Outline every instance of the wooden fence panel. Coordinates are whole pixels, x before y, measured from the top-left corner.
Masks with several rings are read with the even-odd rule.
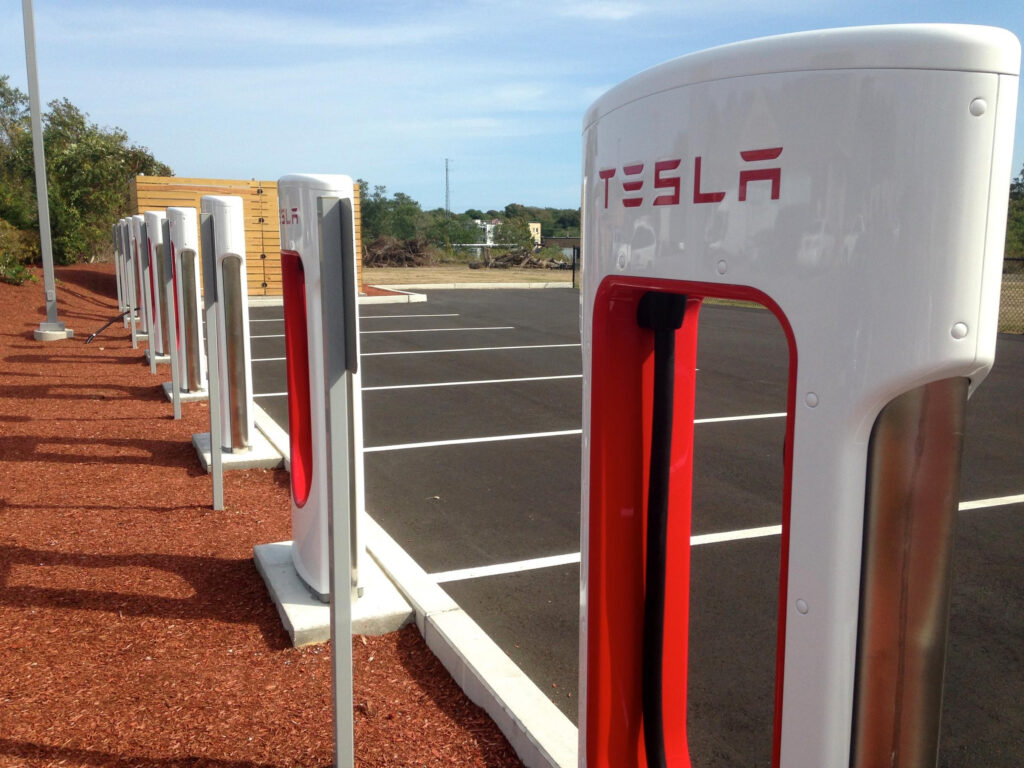
[[[130,181],[132,213],[142,213],[148,210],[162,210],[172,206],[200,208],[200,200],[203,195],[233,195],[242,197],[245,222],[247,284],[250,296],[282,296],[277,181],[208,179],[170,177],[138,176]],[[356,246],[358,275],[361,283],[362,268],[361,226],[359,190],[356,186],[354,206],[356,229]]]

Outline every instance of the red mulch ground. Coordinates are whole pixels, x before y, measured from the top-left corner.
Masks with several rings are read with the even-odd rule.
[[[154,378],[118,323],[86,347],[83,340],[116,312],[115,282],[110,264],[58,268],[60,318],[76,331],[74,340],[37,343],[31,333],[45,317],[41,282],[18,287],[0,283],[0,722],[0,766],[83,766],[253,768],[330,765],[332,758],[330,646],[292,649],[252,561],[253,545],[290,538],[287,475],[282,471],[229,472],[225,476],[226,511],[211,511],[211,481],[200,469],[189,437],[209,429],[206,405],[184,404],[184,418],[176,423],[159,387],[169,371]],[[385,637],[353,639],[357,766],[521,766],[496,726],[464,696],[412,627]]]

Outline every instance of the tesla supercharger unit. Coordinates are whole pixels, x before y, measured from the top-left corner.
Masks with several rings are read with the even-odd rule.
[[[122,264],[124,283],[124,293],[127,312],[126,325],[130,330],[133,349],[138,347],[138,308],[136,266],[135,259],[133,258],[130,234],[129,218],[121,218],[116,226],[122,252]]]
[[[199,252],[197,209],[189,207],[168,207],[167,212],[170,234],[170,252],[172,261],[175,296],[175,315],[178,341],[177,352],[182,380],[181,391],[193,395],[206,393],[206,359],[203,349],[203,336],[200,281],[201,266]]]
[[[644,72],[609,91],[590,108],[584,120],[583,251],[584,445],[582,527],[580,765],[592,766],[689,765],[686,730],[690,499],[697,323],[703,297],[755,300],[775,313],[788,338],[790,359],[781,546],[773,766],[800,767],[935,766],[944,660],[952,526],[958,502],[959,460],[966,398],[990,370],[994,355],[1020,55],[1018,40],[1004,30],[969,26],[917,25],[823,31],[756,40],[685,56]]]
[[[119,224],[115,223],[112,227],[113,260],[115,265],[115,270],[116,288],[119,312],[124,313],[127,311],[126,306],[127,302],[124,287],[124,278],[122,252],[120,240]],[[127,318],[123,318],[125,327],[127,327]]]
[[[149,335],[152,324],[151,309],[152,303],[149,282],[149,262],[145,242],[145,226],[144,215],[136,214],[129,218],[129,232],[137,282],[137,293],[138,305],[141,317],[141,330],[150,345]]]
[[[254,426],[248,300],[246,276],[244,215],[242,198],[235,196],[208,196],[201,197],[201,212],[212,216],[215,248],[204,257],[214,259],[217,292],[216,329],[219,339],[219,354],[217,360],[221,400],[220,404],[222,449],[236,454],[249,450]]]
[[[151,348],[159,356],[169,355],[168,312],[165,295],[163,288],[164,282],[162,271],[164,267],[162,223],[166,218],[165,211],[146,211],[144,215],[146,226],[146,246],[150,264],[149,276],[151,281],[153,330],[151,337]]]
[[[296,571],[312,592],[325,601],[329,594],[328,549],[328,482],[327,443],[329,438],[326,419],[322,320],[325,300],[341,302],[345,293],[342,285],[325,284],[321,274],[321,259],[332,255],[322,251],[318,204],[321,199],[337,199],[350,212],[347,221],[352,221],[353,183],[348,176],[295,174],[282,177],[278,183],[288,391],[293,544],[292,557]],[[355,499],[350,522],[351,554],[354,584],[357,580],[360,541],[357,535],[357,514],[363,508],[361,398],[358,369],[352,369],[353,394],[350,411],[352,417]],[[358,361],[358,320],[355,316],[347,325],[348,348]],[[356,279],[354,261],[346,267],[353,292]],[[348,251],[354,252],[354,228],[341,236],[351,240]],[[334,345],[342,341],[327,339]]]

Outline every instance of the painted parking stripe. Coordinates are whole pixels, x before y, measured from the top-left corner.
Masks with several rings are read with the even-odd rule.
[[[501,575],[558,566],[576,564],[580,562],[580,552],[568,554],[537,558],[522,561],[454,570],[432,574],[429,577],[436,583],[451,582],[496,575]]]
[[[280,361],[284,361],[288,358],[284,357],[272,357],[270,358],[255,358],[250,361],[253,363],[261,362]]]
[[[515,326],[497,326],[493,327],[470,327],[448,328],[410,329],[384,330],[361,330],[359,334],[382,334],[436,332],[469,331],[513,330]],[[272,334],[270,335],[251,335],[250,339],[284,338],[284,334]]]
[[[485,347],[427,350],[419,350],[363,353],[359,355],[363,357],[405,355],[420,354],[437,354],[462,352],[537,349],[581,347],[581,343],[566,343],[562,344],[532,345],[495,346]],[[253,359],[253,362],[274,361],[286,360],[283,357]]]
[[[461,316],[457,313],[446,313],[442,314],[417,314],[395,315],[360,315],[360,319],[366,320],[371,319],[387,319],[410,318],[424,318],[447,317],[456,317]]]
[[[964,511],[1024,503],[1024,494],[1017,494],[1008,496],[985,499],[967,502],[962,502],[959,506],[959,511]]]
[[[443,583],[497,575],[503,575],[545,568],[579,563],[582,555],[578,552],[493,565],[460,569],[431,574],[430,578],[437,583]],[[690,540],[691,546],[696,546],[752,539],[780,535],[782,530],[781,524],[760,527],[692,536]],[[1024,503],[1024,494],[978,500],[959,503],[959,511],[965,511]]]
[[[577,435],[582,435],[582,429],[567,430],[484,437],[402,444],[386,446],[366,447],[364,453],[380,452],[459,445],[494,442]]]
[[[740,421],[765,419],[778,418],[783,418],[789,415],[785,412],[775,412],[777,413],[755,414],[726,417],[719,417],[699,419],[694,419],[694,424],[703,424],[729,422]]]
[[[401,355],[414,354],[435,354],[505,350],[540,349],[575,347],[580,347],[581,343],[566,343],[562,344],[530,345],[499,346],[468,348],[400,351],[366,353],[362,353],[360,357]]]
[[[361,334],[379,334],[402,333],[442,332],[465,331],[514,330],[515,326],[496,326],[494,327],[467,327],[445,328],[409,329],[378,330],[360,331]]]
[[[435,383],[363,387],[361,391],[373,391],[392,390],[460,386],[538,381],[546,381],[564,379],[582,379],[582,374],[562,375],[512,378],[501,379],[460,381]]]
[[[254,398],[284,397],[288,395],[287,391],[283,392],[267,393],[258,393],[253,395]]]
[[[565,565],[576,564],[581,561],[580,552],[566,554],[492,565],[453,570],[431,574],[431,579],[437,583],[443,583],[497,575],[502,575]],[[689,540],[692,546],[777,535],[781,534],[781,526],[767,526],[756,528],[694,536]]]
[[[530,433],[472,438],[381,446],[364,448],[364,453],[379,452],[438,447],[479,443],[541,438],[583,434],[581,429]],[[770,414],[760,414],[732,417],[724,417],[694,420],[693,424],[715,423],[725,421],[737,421],[770,418],[775,418],[787,415],[783,413],[772,413]]]

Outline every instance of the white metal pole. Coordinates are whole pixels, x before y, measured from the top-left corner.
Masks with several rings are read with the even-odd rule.
[[[29,84],[31,126],[38,209],[41,253],[43,266],[47,318],[34,333],[36,340],[49,341],[73,337],[73,331],[67,328],[58,318],[55,285],[44,150],[42,136],[41,109],[35,51],[35,38],[32,0],[22,0],[27,72]]]

